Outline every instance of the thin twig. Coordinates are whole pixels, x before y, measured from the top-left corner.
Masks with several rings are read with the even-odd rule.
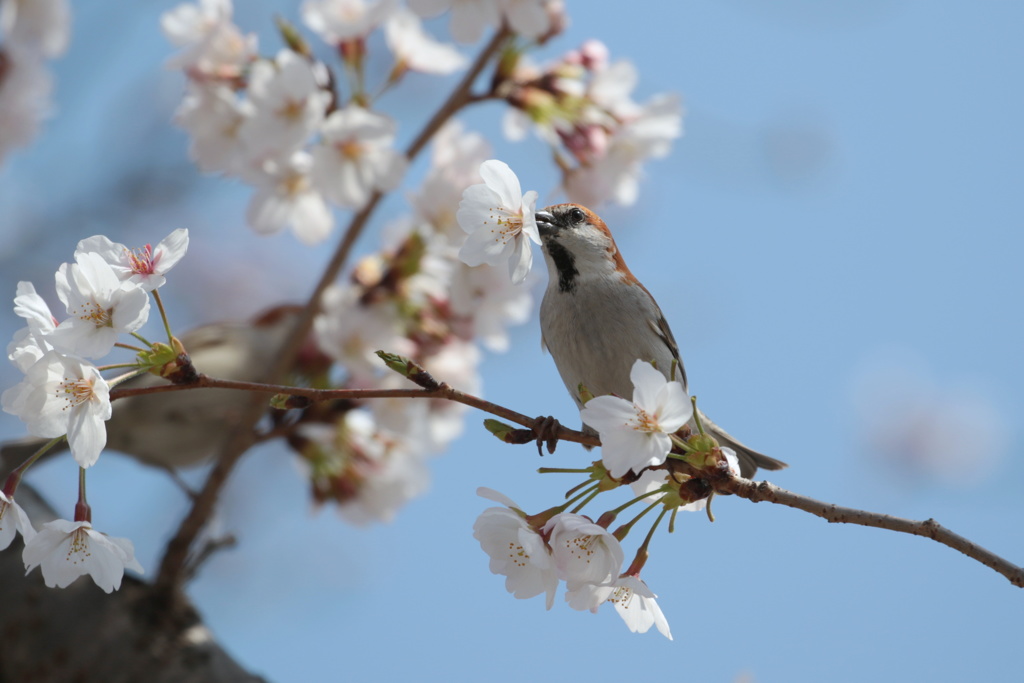
[[[257,441],[254,427],[265,410],[265,403],[255,396],[228,440],[188,513],[165,549],[154,584],[154,590],[170,600],[185,579],[186,561],[191,547],[211,514],[221,491],[238,460]],[[269,381],[282,381],[310,331],[324,291],[335,281],[347,262],[356,242],[383,196],[376,191],[353,217],[332,258],[279,352],[275,363],[265,376]],[[454,113],[475,100],[471,87],[492,58],[504,44],[510,35],[507,29],[501,28],[480,53],[456,88],[409,146],[405,156],[411,161]]]
[[[764,501],[798,509],[820,517],[831,523],[852,524],[889,530],[928,538],[958,551],[1005,576],[1013,585],[1024,588],[1024,569],[944,527],[933,519],[917,521],[827,503],[783,489],[767,481],[757,482],[727,475],[711,482],[715,490],[740,496],[756,503]]]

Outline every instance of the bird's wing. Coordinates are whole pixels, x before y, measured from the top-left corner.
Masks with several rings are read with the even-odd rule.
[[[678,373],[677,380],[681,382],[684,391],[688,391],[688,384],[685,369],[679,353],[678,347],[670,328],[664,316],[659,309],[657,319],[649,318],[648,322],[654,332],[665,344],[669,349],[672,355],[678,362]]]

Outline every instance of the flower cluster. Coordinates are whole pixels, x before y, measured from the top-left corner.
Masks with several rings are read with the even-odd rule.
[[[565,23],[564,4],[561,0],[475,0],[469,3],[462,0],[409,0],[411,9],[424,16],[435,16],[447,10],[451,10],[450,31],[456,40],[466,43],[477,42],[487,27],[497,27],[504,21],[517,34],[527,39],[542,41],[546,37],[559,31]]]
[[[732,476],[740,475],[736,454],[702,433],[690,436],[686,426],[695,412],[680,383],[668,379],[649,363],[638,360],[630,371],[634,387],[633,401],[614,396],[591,397],[580,412],[584,421],[601,435],[603,460],[583,469],[542,471],[584,473],[588,479],[565,495],[569,502],[530,516],[503,495],[481,488],[480,494],[507,507],[486,509],[475,523],[474,534],[490,557],[491,572],[506,576],[506,589],[517,598],[529,598],[545,592],[549,610],[560,580],[566,583],[565,601],[574,609],[596,611],[601,604],[611,602],[632,632],[646,632],[654,624],[664,636],[671,638],[668,625],[649,588],[640,578],[654,532],[665,515],[706,509],[711,491],[704,482],[688,473],[699,470],[717,473],[724,466]],[[596,522],[577,513],[600,494],[620,487],[629,483],[635,497],[624,505],[599,515]],[[628,569],[622,569],[624,555],[620,542],[640,519],[656,508],[662,508]],[[607,530],[623,510],[640,502],[647,507],[612,533]]]
[[[534,66],[524,57],[508,61],[498,93],[512,106],[505,119],[505,134],[513,140],[524,137],[531,124],[542,139],[552,146],[563,173],[563,186],[571,201],[593,206],[609,201],[627,205],[636,202],[642,164],[649,159],[665,157],[670,150],[672,141],[682,134],[682,108],[677,96],[660,94],[641,106],[630,97],[638,78],[635,67],[627,61],[610,62],[607,48],[598,40],[590,40],[555,63],[542,68]]]
[[[440,43],[426,33],[416,14],[389,0],[307,0],[300,11],[304,24],[343,57],[348,91],[327,64],[317,60],[293,27],[281,26],[287,46],[272,57],[259,57],[255,35],[246,35],[233,23],[231,0],[199,0],[198,4],[184,3],[163,16],[163,29],[169,40],[182,49],[169,65],[186,73],[189,88],[175,119],[192,136],[190,155],[203,171],[235,176],[255,189],[247,211],[248,224],[259,233],[274,233],[289,226],[304,243],[315,244],[327,238],[334,226],[333,208],[358,209],[375,193],[396,189],[406,169],[406,157],[395,149],[396,122],[376,109],[366,81],[367,37],[382,28],[394,62],[383,89],[394,86],[408,70],[444,75],[465,67],[466,60],[454,47]]]
[[[434,142],[432,162],[420,194],[413,198],[414,213],[389,227],[385,249],[358,262],[348,283],[332,285],[324,295],[322,311],[313,324],[320,349],[341,366],[345,375],[338,386],[355,389],[399,389],[411,386],[402,376],[387,371],[375,352],[380,349],[414,358],[423,369],[462,391],[477,393],[481,384],[477,369],[481,354],[476,341],[497,352],[508,347],[507,326],[525,322],[533,304],[529,291],[512,285],[502,268],[487,266],[471,268],[457,258],[464,237],[452,210],[459,188],[480,179],[475,170],[490,153],[482,138],[452,123],[441,130]],[[425,457],[442,452],[462,432],[464,406],[447,401],[395,398],[317,407],[304,412],[301,425],[289,442],[308,464],[314,500],[338,502],[340,512],[351,521],[389,520],[403,503],[426,490],[428,479]]]
[[[490,558],[490,571],[506,576],[506,589],[517,598],[524,599],[545,593],[547,609],[551,609],[560,580],[565,582],[567,603],[574,609],[596,611],[604,603],[612,603],[631,631],[644,633],[654,626],[667,638],[672,638],[667,621],[658,606],[654,594],[639,577],[637,562],[623,572],[624,553],[618,538],[603,525],[581,515],[553,510],[533,516],[527,514],[512,501],[496,491],[481,488],[477,493],[506,506],[487,508],[474,524],[474,535]]]
[[[30,282],[19,282],[14,310],[28,325],[17,332],[8,349],[9,360],[25,374],[22,381],[2,394],[3,410],[25,420],[30,434],[50,438],[66,436],[72,453],[82,468],[94,465],[107,440],[104,423],[110,416],[109,386],[91,360],[103,357],[113,349],[121,334],[133,334],[146,323],[150,309],[149,293],[164,283],[164,274],[184,255],[188,242],[187,230],[176,230],[153,249],[150,245],[135,251],[99,235],[79,242],[73,263],[62,264],[55,275],[57,293],[67,315],[59,322]]]
[[[13,497],[22,473],[35,457],[10,475],[0,495],[0,549],[8,547],[16,530],[25,538],[24,561],[28,570],[40,565],[47,585],[64,587],[87,572],[107,592],[119,587],[125,567],[141,572],[129,540],[110,538],[92,529],[89,509],[84,497],[84,470],[95,464],[106,443],[106,422],[111,416],[110,385],[92,361],[110,354],[122,334],[138,335],[150,312],[150,293],[165,283],[165,274],[183,257],[189,243],[187,230],[176,230],[156,246],[132,250],[101,235],[82,240],[77,246],[74,263],[63,263],[55,274],[57,295],[66,310],[63,319],[58,320],[30,282],[19,282],[14,303],[15,313],[27,322],[7,347],[8,358],[24,375],[20,383],[4,391],[0,400],[4,411],[23,419],[31,435],[55,439],[66,438],[72,454],[83,472],[75,522],[60,520],[48,523],[38,535]],[[147,370],[140,357],[135,373]]]
[[[28,144],[35,135],[41,121],[50,109],[51,76],[45,61],[61,56],[67,48],[70,31],[70,5],[67,0],[7,0],[0,4],[0,162],[13,149]]]

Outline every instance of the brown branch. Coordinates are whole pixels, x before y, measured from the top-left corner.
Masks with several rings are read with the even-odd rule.
[[[222,489],[241,456],[256,442],[254,428],[264,411],[265,403],[254,397],[216,462],[188,513],[169,542],[162,557],[154,585],[154,590],[171,600],[184,580],[189,551],[210,515]],[[277,360],[266,376],[270,381],[280,381],[286,374],[310,330],[324,292],[337,278],[350,256],[355,244],[384,195],[375,191],[363,207],[354,215],[333,256],[277,356]],[[488,63],[509,38],[509,31],[502,27],[489,41],[449,97],[427,123],[408,148],[406,155],[410,162],[454,113],[474,100],[472,86]]]
[[[672,467],[703,479],[717,492],[734,494],[756,503],[765,501],[798,509],[823,518],[831,523],[844,523],[885,529],[928,538],[958,551],[1003,575],[1015,586],[1024,587],[1024,569],[940,525],[933,519],[917,521],[830,504],[783,489],[767,481],[757,482],[733,476],[724,471],[711,475],[705,470],[695,468],[682,461],[671,460]],[[347,399],[402,398],[451,400],[478,409],[528,428],[534,428],[536,419],[458,390],[442,382],[437,389],[327,390],[222,380],[200,374],[194,383],[187,385],[164,385],[131,389],[116,389],[110,393],[112,400],[125,396],[200,388],[217,388],[250,391],[259,394],[281,394],[299,396],[315,401]],[[601,446],[598,438],[558,425],[557,439],[592,446]]]
[[[1013,585],[1024,588],[1024,569],[944,527],[933,519],[917,521],[827,503],[783,489],[767,481],[756,482],[741,478],[725,475],[710,482],[716,491],[735,494],[756,503],[764,501],[798,509],[820,517],[831,523],[853,524],[889,530],[928,538],[956,550],[1005,576]]]
[[[259,395],[278,394],[303,397],[315,402],[346,399],[353,400],[389,398],[442,399],[460,403],[506,419],[527,428],[532,428],[537,420],[473,395],[460,391],[445,383],[433,390],[419,389],[317,389],[218,379],[200,373],[194,382],[186,384],[170,384],[145,387],[117,389],[110,391],[111,401],[131,396],[206,388],[229,389],[252,392]],[[560,440],[595,446],[601,445],[598,438],[561,426],[556,436]],[[261,401],[261,405],[266,406],[265,401]]]

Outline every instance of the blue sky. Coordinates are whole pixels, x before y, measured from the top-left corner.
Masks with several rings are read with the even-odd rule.
[[[769,477],[776,484],[826,501],[941,523],[1018,563],[1024,560],[1020,415],[1024,412],[1022,297],[1024,135],[1021,131],[1024,6],[1020,4],[878,0],[850,3],[790,1],[590,2],[567,0],[572,26],[549,50],[552,57],[594,36],[640,68],[639,100],[668,89],[684,96],[686,133],[668,158],[649,165],[638,205],[601,210],[632,270],[657,297],[680,343],[693,392],[718,423],[792,468]],[[281,451],[263,447],[244,462],[225,499],[218,526],[239,536],[239,548],[216,555],[189,590],[218,638],[251,669],[277,681],[362,680],[620,680],[640,677],[700,681],[766,681],[1011,680],[1017,671],[1024,594],[989,569],[932,542],[879,530],[830,525],[796,510],[718,498],[714,525],[696,514],[655,539],[646,573],[676,637],[630,634],[610,610],[593,616],[508,596],[470,533],[474,519],[489,503],[475,496],[477,486],[495,487],[533,511],[553,504],[576,480],[534,473],[536,466],[577,466],[587,455],[568,443],[540,462],[530,448],[502,446],[477,426],[484,416],[471,414],[465,436],[432,464],[433,488],[388,526],[352,529],[329,510],[312,511],[293,463]],[[135,7],[101,0],[77,7],[71,52],[56,64],[57,106],[42,138],[7,164],[0,186],[2,283],[12,295],[17,279],[33,279],[42,290],[78,239],[101,231],[120,241],[154,240],[183,225],[194,235],[190,282],[180,284],[178,318],[198,322],[247,314],[281,298],[303,296],[326,253],[301,247],[288,234],[260,240],[243,228],[246,192],[187,168],[184,136],[168,124],[182,84],[161,66],[170,53],[156,21],[169,2]],[[97,527],[135,540],[144,566],[152,568],[186,501],[163,476],[115,457],[103,459],[89,479]],[[488,357],[482,368],[486,397],[525,413],[577,419],[550,359],[541,354],[536,318],[515,331],[510,353]],[[513,145],[498,137],[500,108],[487,105],[464,116],[466,124],[490,135],[496,150],[543,199],[555,181],[547,154],[536,139]],[[296,4],[251,1],[237,12],[243,28],[260,31],[264,52],[276,45],[269,27],[274,11],[295,18]],[[70,512],[76,474],[66,462],[39,471],[34,480]],[[939,431],[955,441],[954,466],[932,464],[919,441]],[[407,137],[416,129],[422,110],[397,97],[390,103]],[[893,447],[878,425],[907,425],[907,415],[921,423]],[[400,196],[387,204],[375,228],[405,212]],[[243,269],[218,268],[226,254],[247,260]],[[415,86],[425,99],[441,96],[425,78]],[[18,435],[20,426],[5,414],[0,434]],[[378,236],[371,232],[360,247],[372,251]],[[18,326],[8,314],[3,334]]]

